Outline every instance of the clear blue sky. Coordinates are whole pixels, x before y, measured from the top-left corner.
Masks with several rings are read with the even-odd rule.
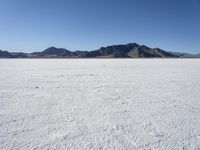
[[[165,50],[185,52],[196,53],[200,53],[200,0],[0,0],[0,49],[11,51],[22,51],[26,52],[39,51],[51,46],[62,47],[72,50],[93,50],[103,46],[114,44],[123,44],[131,42],[135,42],[139,44],[143,44],[152,47],[159,47]]]

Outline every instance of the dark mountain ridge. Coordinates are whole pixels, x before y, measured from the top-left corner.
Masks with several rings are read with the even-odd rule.
[[[4,51],[0,50],[0,58],[12,58],[12,54],[7,51]]]
[[[128,43],[130,44],[113,45],[105,47],[102,47],[96,50],[90,51],[72,51],[62,48],[50,47],[41,52],[25,53],[20,52],[18,53],[11,53],[7,51],[1,51],[0,49],[0,58],[175,58],[180,57],[182,56],[177,54],[179,53],[172,52],[168,52],[158,48],[151,48],[144,45],[139,45],[135,43]]]

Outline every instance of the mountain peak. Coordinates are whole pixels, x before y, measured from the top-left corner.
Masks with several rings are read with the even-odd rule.
[[[64,55],[70,53],[70,51],[63,48],[50,47],[41,52],[42,55]]]

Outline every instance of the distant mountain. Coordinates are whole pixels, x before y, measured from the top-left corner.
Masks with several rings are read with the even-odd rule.
[[[192,54],[188,56],[183,56],[186,58],[200,58],[200,54]]]
[[[168,52],[174,55],[176,55],[180,57],[189,56],[193,55],[192,54],[186,53],[176,52],[172,52],[170,51]]]
[[[25,53],[20,52],[16,53],[18,52],[13,52],[11,53],[7,51],[4,51],[0,50],[0,58],[26,58],[27,56],[27,54]]]
[[[25,53],[12,53],[5,51],[1,51],[0,49],[0,58],[168,58],[187,57],[191,56],[190,54],[184,53],[172,52],[168,52],[158,48],[151,48],[144,45],[139,45],[135,43],[128,43],[130,44],[120,45],[115,45],[104,47],[102,47],[96,50],[90,51],[72,51],[62,48],[50,47],[41,52]]]
[[[13,59],[14,58],[26,58],[28,54],[27,53],[19,52],[13,52],[11,54]]]
[[[105,47],[103,47],[97,50],[89,52],[88,57],[98,57],[115,58],[145,58],[162,57],[176,57],[178,56],[169,53],[157,48],[153,49],[143,45],[141,46],[135,43],[129,43],[131,44],[121,45],[116,45]]]
[[[176,55],[181,58],[200,58],[200,54],[191,54],[187,53],[175,52],[168,52],[174,55]]]
[[[45,50],[41,52],[36,52],[32,53],[27,57],[71,57],[73,56],[73,52],[70,51],[62,48],[49,47],[51,48],[48,48]]]
[[[4,51],[0,50],[0,58],[12,58],[12,54],[7,51]]]
[[[87,57],[99,57],[114,58],[127,58],[129,57],[128,54],[131,50],[139,46],[138,44],[134,43],[133,44],[119,45],[114,45],[106,47],[101,47],[100,49],[88,52]]]

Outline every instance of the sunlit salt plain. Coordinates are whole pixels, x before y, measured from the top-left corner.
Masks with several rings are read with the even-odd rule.
[[[83,149],[160,149],[166,150],[181,149],[200,149],[200,59],[0,59],[0,150],[15,149],[72,149],[76,150]]]

